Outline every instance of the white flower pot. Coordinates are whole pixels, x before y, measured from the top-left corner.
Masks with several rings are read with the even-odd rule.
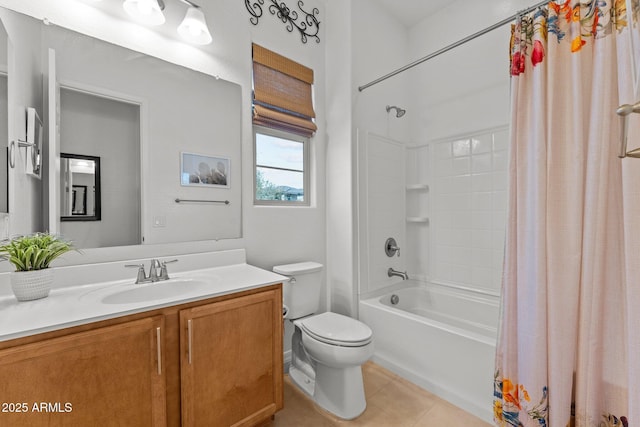
[[[11,272],[11,283],[13,292],[18,301],[28,301],[47,297],[49,294],[53,280],[53,269],[49,268],[44,269],[29,271]]]

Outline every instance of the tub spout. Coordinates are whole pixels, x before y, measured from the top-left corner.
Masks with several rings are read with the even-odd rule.
[[[387,272],[389,277],[397,276],[402,278],[404,280],[408,280],[409,278],[407,272],[403,272],[392,269],[394,268],[389,268]]]

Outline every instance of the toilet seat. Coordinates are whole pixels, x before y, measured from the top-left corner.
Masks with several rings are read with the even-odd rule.
[[[335,313],[330,312],[327,312],[304,319],[301,319],[298,323],[301,329],[311,337],[321,342],[332,345],[347,347],[360,347],[369,344],[372,340],[372,330],[365,324],[355,319]]]

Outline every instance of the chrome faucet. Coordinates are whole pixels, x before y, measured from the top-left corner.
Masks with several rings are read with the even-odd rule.
[[[395,270],[394,269],[390,267],[387,272],[389,277],[397,276],[402,278],[404,280],[408,280],[409,278],[407,272],[403,272]]]
[[[135,284],[139,284],[148,282],[150,281],[148,277],[146,275],[144,264],[126,264],[125,267],[138,268],[137,277],[135,283]]]
[[[171,263],[178,262],[178,259],[172,259],[174,260],[163,261],[160,263],[161,265],[160,273],[158,277],[158,280],[169,280],[170,278],[168,274],[167,268],[166,264]]]
[[[160,261],[156,259],[152,259],[151,262],[149,273],[149,277],[150,281],[154,282],[159,280],[159,276],[161,268],[161,266]]]
[[[177,259],[166,261],[161,262],[157,259],[152,259],[148,276],[146,275],[145,268],[144,264],[137,264],[125,265],[125,267],[133,267],[138,268],[137,276],[135,284],[154,282],[166,280],[169,280],[170,278],[168,274],[166,264],[169,263],[177,262]]]

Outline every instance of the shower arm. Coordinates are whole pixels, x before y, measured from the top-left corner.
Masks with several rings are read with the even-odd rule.
[[[633,105],[627,104],[620,105],[616,111],[616,112],[619,117],[620,128],[621,132],[620,137],[620,150],[618,156],[620,158],[630,157],[635,158],[640,158],[640,148],[635,149],[627,152],[628,126],[628,118],[631,113],[640,113],[640,102],[638,102]]]

